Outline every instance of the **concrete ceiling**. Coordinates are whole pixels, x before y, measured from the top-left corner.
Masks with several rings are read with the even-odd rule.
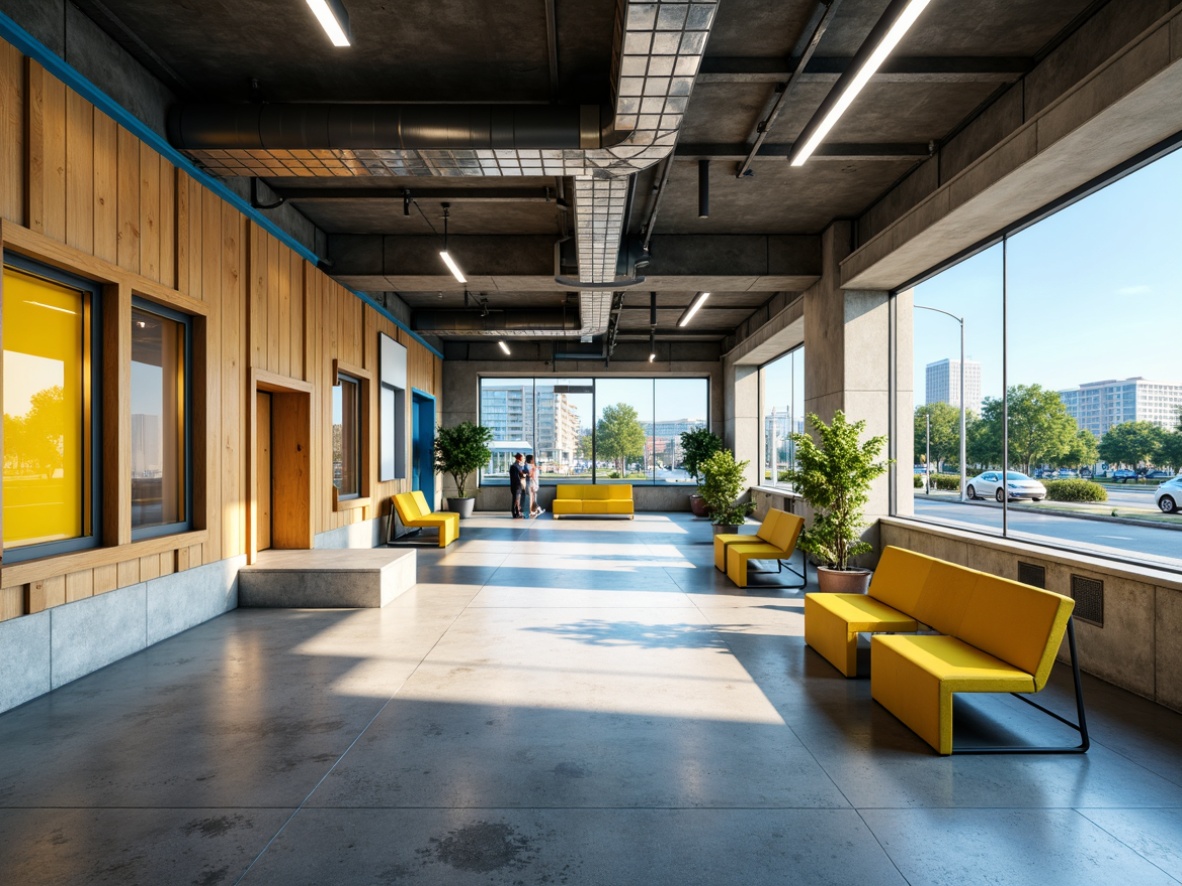
[[[820,273],[818,234],[834,219],[856,218],[877,202],[937,145],[964,126],[1006,85],[1017,80],[1056,38],[1096,5],[1090,0],[934,0],[888,63],[826,140],[831,156],[817,156],[802,168],[790,168],[785,155],[889,5],[889,0],[841,0],[809,64],[793,84],[746,176],[736,176],[824,5],[815,0],[721,0],[674,156],[638,174],[625,237],[653,242],[647,283],[624,294],[619,336],[649,335],[649,289],[658,292],[657,337],[674,341],[689,335],[719,341],[765,307],[807,287]],[[333,49],[300,0],[74,0],[185,102],[610,103],[616,0],[345,0],[356,41],[351,48]],[[483,310],[519,311],[570,306],[572,294],[554,285],[554,243],[572,230],[571,181],[553,177],[485,178],[290,178],[265,178],[266,184],[328,235],[330,271],[350,285],[376,292],[396,291],[414,311]],[[450,203],[451,248],[470,278],[469,297],[438,263],[443,201]],[[715,294],[688,331],[675,326],[685,306],[705,287]],[[698,163],[711,160],[710,217],[698,218]]]

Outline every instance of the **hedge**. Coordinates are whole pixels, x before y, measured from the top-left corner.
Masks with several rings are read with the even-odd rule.
[[[1068,502],[1102,502],[1108,499],[1107,491],[1101,484],[1087,480],[1077,479],[1065,479],[1063,480],[1044,481],[1047,491],[1049,500]]]

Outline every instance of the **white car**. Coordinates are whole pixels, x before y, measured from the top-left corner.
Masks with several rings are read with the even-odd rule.
[[[1001,471],[985,471],[968,481],[966,492],[968,499],[972,500],[979,497],[991,497],[1001,503],[1007,498],[1011,500],[1028,498],[1036,502],[1046,497],[1047,491],[1042,483],[1029,477],[1025,473],[1011,471],[1005,474],[1004,489]]]
[[[1161,511],[1168,514],[1177,512],[1182,502],[1182,472],[1175,477],[1160,484],[1155,493],[1155,501]]]

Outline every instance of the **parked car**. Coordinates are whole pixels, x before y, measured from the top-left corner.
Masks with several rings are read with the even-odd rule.
[[[1155,502],[1163,513],[1177,513],[1179,507],[1182,503],[1182,473],[1159,485],[1155,493]]]
[[[1123,483],[1137,479],[1137,474],[1134,470],[1128,469],[1118,469],[1114,471],[1112,476],[1114,481]]]
[[[1060,468],[1057,472],[1057,477],[1060,479],[1068,479],[1075,478],[1078,476],[1075,470],[1067,468]]]
[[[1169,472],[1161,470],[1153,470],[1146,473],[1145,478],[1150,480],[1155,479],[1161,480],[1173,478],[1175,475]]]
[[[1007,472],[1003,484],[1001,471],[986,471],[967,481],[966,494],[970,500],[980,497],[992,497],[1000,503],[1007,498],[1011,500],[1027,498],[1037,502],[1046,497],[1046,487],[1040,482],[1020,472]]]

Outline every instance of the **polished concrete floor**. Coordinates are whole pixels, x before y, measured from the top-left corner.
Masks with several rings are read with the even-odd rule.
[[[713,568],[709,526],[683,515],[641,514],[634,521],[477,518],[464,522],[461,541],[446,550],[419,548],[419,586],[380,611],[235,610],[0,717],[0,882],[7,884],[645,884],[1136,884],[1178,883],[1182,876],[1182,717],[1095,680],[1085,681],[1094,745],[1087,756],[939,757],[870,698],[868,680],[847,681],[802,644],[802,593],[767,586],[739,592]],[[1007,696],[958,704],[958,734],[1068,743],[1071,732]],[[1069,671],[1060,666],[1048,694],[1054,707],[1070,710]]]

